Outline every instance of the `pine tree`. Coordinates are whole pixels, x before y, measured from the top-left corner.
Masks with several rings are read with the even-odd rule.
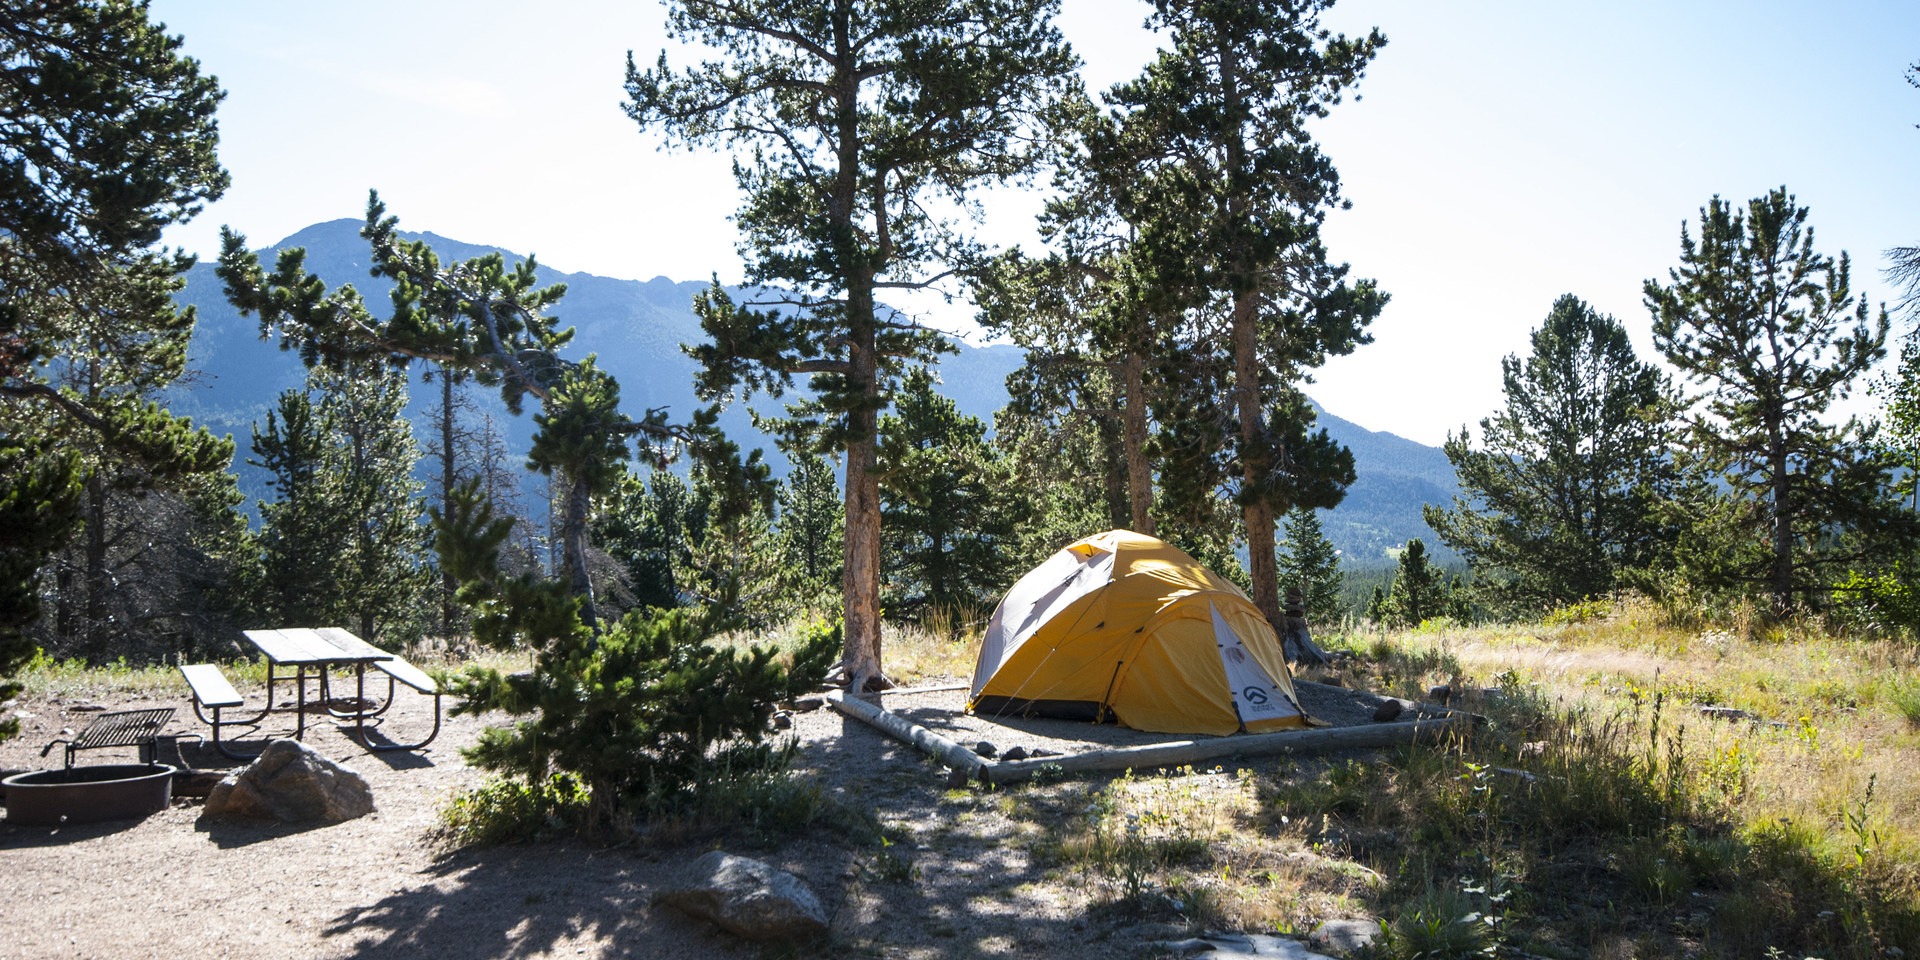
[[[493,650],[532,648],[535,669],[509,675],[490,668],[470,667],[450,684],[459,701],[454,713],[501,711],[520,719],[514,725],[489,728],[466,754],[470,761],[540,788],[559,773],[577,778],[590,795],[587,830],[600,829],[625,819],[698,810],[705,792],[780,770],[786,758],[770,744],[774,706],[818,686],[840,642],[832,627],[815,631],[783,660],[772,647],[715,646],[709,638],[736,625],[710,609],[638,610],[597,625],[584,622],[580,600],[564,581],[503,574],[499,550],[511,533],[512,519],[495,517],[475,482],[461,486],[434,519],[440,555],[461,582],[461,599],[475,608],[475,639]]]
[[[1502,601],[1531,613],[1612,592],[1623,571],[1647,567],[1673,535],[1653,516],[1656,502],[1674,490],[1670,385],[1656,368],[1637,359],[1622,325],[1569,294],[1558,298],[1543,325],[1533,332],[1529,357],[1509,356],[1502,361],[1506,408],[1481,422],[1479,445],[1465,428],[1443,446],[1458,475],[1461,489],[1451,508],[1425,507],[1426,521],[1448,545],[1461,552]]]
[[[406,378],[393,370],[376,367],[310,373],[308,392],[288,391],[253,438],[258,465],[268,469],[276,501],[261,504],[268,607],[277,623],[351,623],[362,637],[377,642],[416,617],[426,589],[425,542],[418,483],[410,475],[419,455],[405,414]]]
[[[758,452],[746,457],[716,429],[716,410],[697,411],[690,425],[669,424],[665,409],[652,409],[636,419],[620,410],[618,384],[589,359],[578,363],[559,355],[573,335],[546,313],[565,295],[565,285],[537,287],[537,264],[531,257],[509,268],[499,253],[444,265],[427,242],[403,240],[376,193],[370,195],[362,235],[369,241],[375,274],[395,280],[391,317],[375,319],[352,285],[332,289],[304,269],[305,250],[284,250],[269,275],[238,233],[225,229],[219,272],[228,300],[244,315],[259,315],[264,336],[278,333],[283,349],[298,349],[305,363],[340,369],[355,363],[384,362],[403,367],[420,358],[470,372],[483,383],[498,387],[510,412],[518,414],[527,395],[542,405],[530,464],[552,480],[561,508],[562,574],[581,601],[587,624],[597,624],[588,533],[594,496],[608,490],[632,444],[641,457],[660,465],[674,453],[672,445],[689,443],[717,475],[726,477],[729,498],[768,497],[772,490]]]
[[[1406,627],[1417,627],[1428,620],[1454,613],[1450,586],[1443,572],[1433,565],[1422,540],[1416,538],[1409,541],[1399,557],[1394,580],[1383,597],[1378,589],[1370,615]]]
[[[1192,516],[1224,489],[1241,509],[1254,602],[1276,624],[1281,614],[1274,557],[1276,518],[1297,507],[1334,507],[1353,478],[1351,454],[1311,426],[1314,414],[1298,388],[1311,369],[1368,341],[1364,330],[1387,300],[1371,281],[1347,282],[1347,266],[1329,262],[1318,232],[1326,213],[1342,205],[1338,174],[1307,132],[1309,121],[1326,115],[1386,41],[1376,30],[1357,40],[1329,33],[1319,21],[1333,0],[1160,0],[1148,22],[1171,40],[1140,78],[1113,88],[1107,99],[1123,114],[1106,136],[1092,139],[1090,151],[1132,159],[1136,183],[1122,198],[1120,214],[1137,229],[1141,268],[1186,311],[1174,351],[1162,354],[1158,377],[1180,391],[1157,409],[1166,492]]]
[[[628,59],[629,116],[677,144],[735,148],[735,172],[746,201],[737,215],[751,283],[773,287],[760,303],[735,304],[718,283],[694,305],[709,342],[689,350],[702,364],[701,395],[718,400],[761,390],[778,397],[798,374],[810,376],[817,401],[795,406],[788,432],[815,452],[839,452],[845,468],[844,620],[846,648],[841,673],[855,688],[882,684],[880,608],[881,514],[876,463],[880,416],[892,377],[905,362],[928,359],[943,346],[941,338],[880,305],[877,292],[933,285],[935,264],[956,262],[970,252],[955,226],[935,215],[936,199],[965,202],[974,187],[1023,174],[1041,160],[1043,113],[1076,83],[1074,58],[1053,25],[1057,0],[878,0],[870,3],[755,0],[724,4],[677,0],[669,5],[669,36],[713,51],[716,59],[676,72],[663,55],[645,71]]]
[[[1777,615],[1814,603],[1831,582],[1832,570],[1886,547],[1885,543],[1844,546],[1837,534],[1847,533],[1910,544],[1915,533],[1912,518],[1881,494],[1890,487],[1890,462],[1872,449],[1870,431],[1855,418],[1834,426],[1823,416],[1883,354],[1889,321],[1884,307],[1875,316],[1850,288],[1850,263],[1844,251],[1838,260],[1814,252],[1805,209],[1782,187],[1738,210],[1716,197],[1701,211],[1699,239],[1683,226],[1681,265],[1670,271],[1670,284],[1646,281],[1645,299],[1654,319],[1654,342],[1673,366],[1705,389],[1703,409],[1692,414],[1687,452],[1747,505],[1744,524],[1768,545],[1763,566],[1723,569],[1722,578],[1764,585]]]
[[[919,368],[908,375],[894,401],[897,412],[883,419],[883,440],[879,457],[890,608],[909,616],[936,610],[950,611],[989,604],[1010,582],[1005,553],[1020,519],[1008,472],[985,441],[985,423],[960,413],[953,401],[935,392],[931,373]]]
[[[844,503],[831,465],[822,456],[801,454],[792,458],[792,468],[776,496],[779,509],[777,529],[783,561],[795,600],[802,606],[811,606],[840,583],[842,559],[840,548],[844,540]]]
[[[1285,530],[1287,550],[1279,557],[1278,566],[1283,587],[1295,587],[1301,590],[1306,619],[1310,622],[1326,624],[1338,621],[1342,607],[1342,576],[1339,552],[1325,535],[1316,510],[1300,507],[1288,514]]]
[[[141,495],[226,469],[234,447],[151,403],[155,391],[182,375],[193,314],[172,301],[192,258],[157,248],[163,227],[189,219],[226,189],[228,178],[217,162],[214,110],[224,94],[158,25],[149,22],[144,3],[25,0],[10,4],[0,22],[0,435],[47,441],[81,456],[83,526],[44,528],[63,537],[34,545],[44,562],[78,533],[83,537],[56,579],[56,637],[87,657],[105,658],[120,635],[109,626],[121,612],[112,569],[128,555],[115,545],[144,540]]]
[[[39,575],[49,545],[63,541],[80,525],[81,467],[78,455],[0,433],[0,526],[8,535],[0,539],[0,703],[18,695],[21,686],[10,679],[34,656],[38,649],[24,630],[40,616]],[[0,741],[18,734],[18,719],[10,716],[0,720]]]

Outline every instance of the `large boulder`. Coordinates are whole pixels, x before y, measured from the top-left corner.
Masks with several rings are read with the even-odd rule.
[[[826,912],[817,897],[800,879],[760,861],[713,850],[696,861],[680,885],[657,893],[652,902],[672,906],[696,918],[706,920],[741,937],[760,941],[808,939],[824,935],[829,927]]]
[[[357,818],[374,810],[371,791],[365,779],[352,769],[325,758],[308,745],[294,740],[272,740],[252,764],[218,782],[209,794],[205,808],[206,815],[232,815],[295,822],[321,821],[336,822]]]

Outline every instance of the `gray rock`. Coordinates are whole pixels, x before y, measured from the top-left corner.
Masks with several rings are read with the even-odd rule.
[[[1371,948],[1381,929],[1377,921],[1364,919],[1327,920],[1308,935],[1307,943],[1316,950],[1326,951],[1338,956],[1344,956]]]
[[[713,850],[694,863],[684,883],[656,894],[652,902],[667,905],[747,939],[762,941],[803,939],[824,935],[829,927],[825,910],[816,896],[800,879],[760,861]]]
[[[816,695],[809,695],[796,698],[791,708],[795,712],[810,712],[818,710],[824,706],[826,702],[824,697]]]
[[[988,741],[979,741],[973,749],[975,753],[980,756],[988,758],[994,758],[998,752],[998,748],[992,743]]]
[[[325,758],[308,745],[291,739],[272,740],[252,764],[218,782],[209,793],[205,808],[206,816],[232,815],[295,822],[322,821],[337,822],[361,817],[374,809],[371,791],[365,779],[352,769]]]
[[[1007,761],[1016,761],[1026,759],[1029,755],[1028,751],[1023,747],[1019,746],[1015,746],[1005,752],[1001,759]]]
[[[1147,946],[1182,957],[1198,957],[1204,960],[1266,960],[1271,957],[1286,960],[1331,960],[1324,955],[1310,950],[1298,940],[1268,935],[1209,933],[1203,937],[1180,940],[1162,940],[1150,942]]]

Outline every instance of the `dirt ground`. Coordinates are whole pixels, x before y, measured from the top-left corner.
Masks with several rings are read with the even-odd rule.
[[[177,797],[169,809],[141,820],[47,828],[0,824],[0,960],[53,957],[141,958],[550,957],[763,957],[764,950],[649,902],[650,895],[706,848],[596,847],[571,842],[457,850],[436,835],[441,811],[452,797],[484,779],[458,752],[476,740],[489,718],[450,718],[434,744],[419,753],[371,753],[323,721],[310,723],[305,741],[368,778],[377,812],[345,823],[306,827],[201,817],[202,801]],[[795,714],[801,774],[844,803],[873,811],[890,833],[904,838],[912,882],[882,877],[873,869],[874,853],[831,837],[788,841],[772,849],[732,849],[791,871],[817,891],[833,918],[833,934],[819,955],[899,958],[1048,955],[1054,960],[1135,955],[1154,930],[1117,929],[1097,915],[1091,885],[1049,876],[1027,856],[1031,828],[999,814],[990,797],[949,793],[941,770],[913,749],[830,709]],[[978,740],[1072,752],[1100,745],[1159,742],[1168,737],[1059,721],[1025,721],[1005,727],[960,714],[963,691],[887,695],[882,705],[970,746]],[[149,697],[99,703],[23,700],[21,736],[0,745],[0,771],[59,764],[60,751],[42,761],[39,747],[83,725],[93,710],[178,706],[170,734],[206,733],[192,717],[183,683],[177,701]],[[1338,724],[1367,723],[1377,697],[1302,683],[1301,696],[1310,713]],[[431,699],[404,691],[386,723],[396,739],[416,739],[430,722]],[[231,764],[187,737],[162,740],[160,761],[203,768]],[[80,763],[133,762],[131,748],[82,753]],[[268,718],[263,733],[289,735],[295,716],[287,711]]]

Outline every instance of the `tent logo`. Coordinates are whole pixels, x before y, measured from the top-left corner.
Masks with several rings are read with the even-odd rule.
[[[1266,704],[1269,698],[1266,691],[1257,686],[1249,686],[1242,691],[1241,695],[1244,700],[1257,707]]]

